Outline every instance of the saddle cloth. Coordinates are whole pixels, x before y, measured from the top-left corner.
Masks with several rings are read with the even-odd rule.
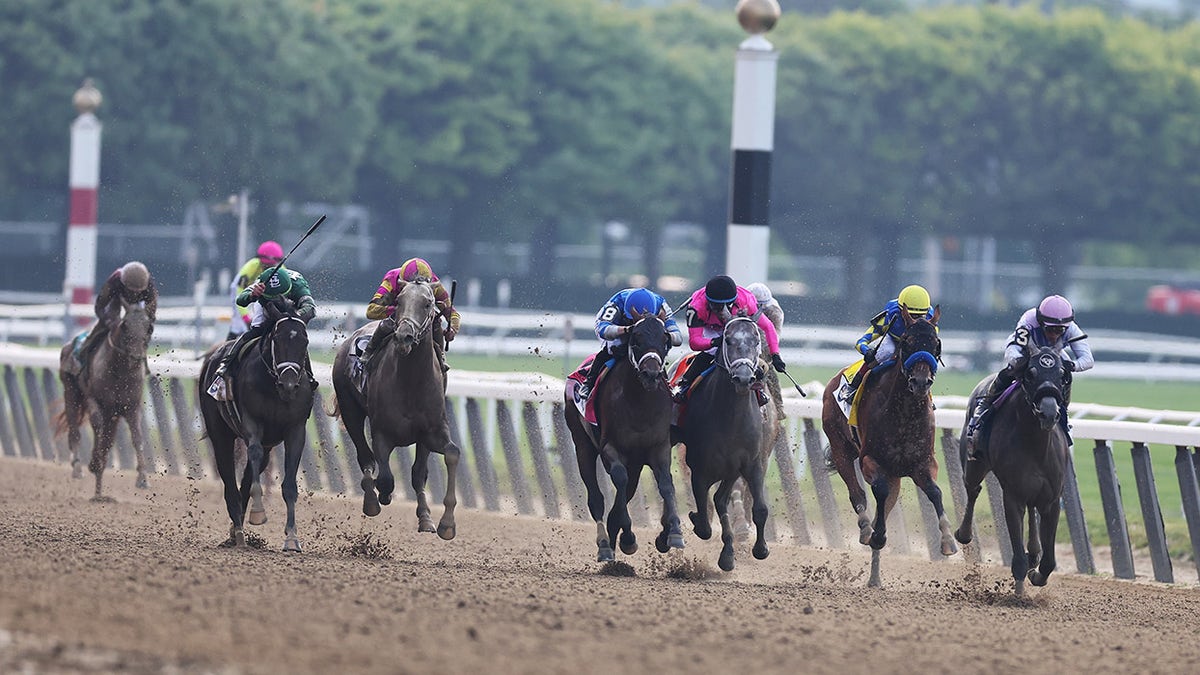
[[[615,363],[615,359],[610,358],[604,365],[600,373],[589,397],[586,402],[581,400],[578,394],[578,389],[586,379],[587,373],[595,357],[594,353],[585,359],[574,372],[567,377],[567,385],[577,409],[585,421],[594,426],[598,425],[598,419],[595,408],[595,402],[604,380]]]

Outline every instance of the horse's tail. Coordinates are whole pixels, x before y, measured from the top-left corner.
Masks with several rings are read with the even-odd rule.
[[[62,400],[62,409],[52,416],[54,430],[53,434],[55,438],[61,437],[66,432],[82,423],[82,408],[85,400],[83,391],[75,377],[62,378],[64,390]]]

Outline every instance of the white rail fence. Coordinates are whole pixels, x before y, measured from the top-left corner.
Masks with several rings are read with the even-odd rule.
[[[453,436],[463,452],[459,481],[462,506],[577,520],[590,520],[574,454],[562,413],[563,381],[540,374],[469,373],[451,370],[447,402]],[[1196,477],[1200,454],[1200,414],[1074,403],[1073,434],[1077,453],[1092,447],[1111,552],[1112,573],[1119,578],[1135,578],[1134,555],[1114,457],[1117,445],[1128,445],[1142,524],[1146,532],[1154,579],[1172,583],[1174,576],[1150,453],[1173,452],[1193,560],[1200,571],[1200,490]],[[805,385],[811,396],[785,395],[785,431],[774,451],[769,476],[771,499],[770,537],[800,545],[835,547],[859,546],[849,536],[857,533],[844,487],[834,484],[825,468],[825,442],[820,430],[819,382]],[[0,452],[6,456],[57,462],[67,461],[65,440],[52,433],[52,413],[61,408],[57,350],[0,344]],[[202,429],[197,406],[199,362],[193,359],[153,357],[145,398],[146,439],[157,473],[215,480],[208,443],[200,440]],[[358,494],[359,473],[352,446],[339,421],[327,413],[333,408],[329,367],[318,364],[319,388],[300,475],[305,489]],[[931,506],[908,485],[889,523],[889,548],[905,553],[925,545],[932,560],[940,559],[938,530]],[[946,506],[954,520],[965,504],[957,442],[964,420],[963,397],[944,397],[936,400],[942,466],[952,499]],[[1095,557],[1073,466],[1064,496],[1066,536],[1072,544],[1077,572],[1096,573]],[[998,554],[1006,564],[1012,557],[1002,516],[989,524],[978,520],[985,555]],[[639,490],[631,507],[635,525],[644,528],[657,521],[658,497],[653,491]],[[133,452],[127,429],[121,424],[112,463],[123,470],[133,468]],[[430,461],[430,492],[439,497],[445,488],[445,468],[435,455]],[[412,460],[411,448],[396,453],[396,475],[407,477]],[[987,490],[993,514],[1001,514],[999,486],[990,478]],[[675,472],[682,505],[692,497]],[[399,481],[410,499],[414,497],[406,481]]]

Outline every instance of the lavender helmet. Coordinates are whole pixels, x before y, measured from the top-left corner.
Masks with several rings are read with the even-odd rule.
[[[1041,327],[1053,326],[1068,327],[1074,320],[1073,309],[1068,300],[1059,295],[1052,295],[1045,298],[1039,305],[1036,312],[1038,322]]]

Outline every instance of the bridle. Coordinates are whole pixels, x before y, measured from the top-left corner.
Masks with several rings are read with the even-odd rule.
[[[912,348],[909,344],[914,336],[909,327],[900,342],[900,353],[903,358],[901,368],[904,375],[908,377],[912,369],[917,363],[924,362],[929,365],[931,378],[936,377],[939,364],[941,347],[939,338],[935,337],[937,344],[934,352],[919,349],[915,351],[909,352]],[[920,318],[913,326],[919,323],[925,323],[932,326],[930,322]]]
[[[640,356],[636,355],[635,351],[632,347],[632,339],[630,339],[630,347],[627,351],[631,365],[640,372],[643,370],[643,365],[648,361],[656,361],[661,371],[665,373],[665,355],[652,348],[648,349]],[[630,328],[630,335],[632,335],[635,329],[644,322],[651,319],[658,323],[664,335],[666,334],[665,329],[665,323],[656,315],[647,315],[632,324]]]
[[[745,365],[753,371],[758,368],[758,356],[761,349],[755,349],[752,355],[735,358],[731,360],[727,349],[730,330],[740,322],[750,324],[753,328],[757,339],[757,322],[749,317],[740,316],[735,317],[725,324],[722,342],[718,351],[720,356],[719,365],[729,373],[739,366]]]
[[[1055,369],[1062,373],[1062,360],[1051,353],[1052,347],[1040,348],[1038,353],[1031,355],[1024,368],[1020,380],[1020,386],[1028,403],[1036,413],[1038,409],[1038,402],[1048,395],[1053,396],[1061,406],[1064,402],[1064,396],[1061,383],[1039,378],[1037,382],[1030,382],[1023,376],[1027,373]],[[1031,384],[1036,384],[1032,392],[1028,389]]]
[[[429,312],[420,323],[415,319],[407,315],[397,318],[393,315],[393,320],[396,324],[396,330],[393,335],[401,335],[400,326],[411,326],[414,346],[419,345],[430,331],[434,318],[438,313],[438,309],[435,301]],[[409,283],[425,286],[424,282],[418,281]]]
[[[284,316],[275,321],[267,338],[269,343],[269,350],[263,350],[261,353],[264,364],[270,374],[277,382],[283,374],[294,370],[298,375],[302,375],[304,371],[304,365],[295,361],[278,361],[276,351],[276,344],[275,337],[279,333],[281,325],[287,322],[298,322],[301,332],[306,332],[306,325],[303,320],[295,316]]]

